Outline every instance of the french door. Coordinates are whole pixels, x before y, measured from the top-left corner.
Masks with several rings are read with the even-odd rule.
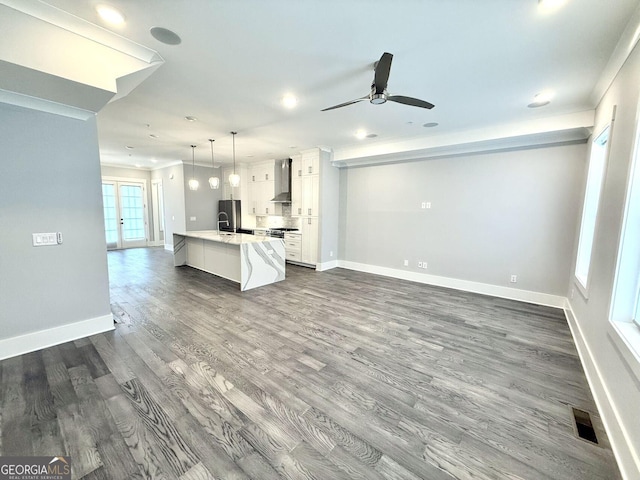
[[[144,182],[103,180],[102,185],[106,241],[108,249],[115,249],[147,246],[147,231],[146,190]]]

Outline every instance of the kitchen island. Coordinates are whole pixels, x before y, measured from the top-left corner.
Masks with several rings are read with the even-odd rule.
[[[174,266],[187,265],[238,283],[242,291],[274,283],[285,279],[285,252],[284,241],[278,238],[262,237],[246,234],[238,234],[214,231],[192,231],[181,233],[173,233],[174,257]]]

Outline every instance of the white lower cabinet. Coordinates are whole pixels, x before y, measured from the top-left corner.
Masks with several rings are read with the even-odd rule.
[[[284,240],[285,244],[286,260],[297,262],[301,262],[301,233],[285,233],[285,237]]]
[[[318,260],[318,236],[319,232],[318,223],[319,223],[318,218],[312,217],[301,218],[301,262],[312,265],[316,265]]]

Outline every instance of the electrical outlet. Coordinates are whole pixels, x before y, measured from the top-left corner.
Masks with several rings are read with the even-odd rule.
[[[333,251],[330,251],[330,255],[329,253],[330,257],[333,257]]]
[[[517,275],[511,275],[510,279],[510,283],[517,283]]]
[[[405,267],[409,265],[409,261],[405,259],[403,263]]]
[[[431,209],[431,202],[426,202],[426,206],[425,208],[427,209]]]
[[[426,209],[427,208],[426,206],[427,202],[422,202],[421,207],[422,209]]]
[[[423,268],[423,262],[418,262],[418,268]]]
[[[190,216],[190,221],[196,221],[196,216]]]

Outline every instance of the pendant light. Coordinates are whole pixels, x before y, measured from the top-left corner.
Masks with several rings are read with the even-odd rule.
[[[235,154],[235,135],[238,133],[233,131],[229,133],[231,133],[233,137],[233,173],[229,175],[229,182],[232,188],[233,187],[238,187],[240,184],[240,177],[237,173],[236,175]]]
[[[213,149],[213,145],[214,139],[209,139],[211,147],[212,168],[214,173],[210,178],[209,176],[209,184],[211,189],[219,189],[220,182],[219,177],[215,176],[214,156]]]
[[[192,151],[192,178],[190,179],[188,183],[190,190],[194,191],[198,189],[199,185],[199,183],[197,179],[196,181],[195,174],[195,151],[196,145],[191,145]]]

